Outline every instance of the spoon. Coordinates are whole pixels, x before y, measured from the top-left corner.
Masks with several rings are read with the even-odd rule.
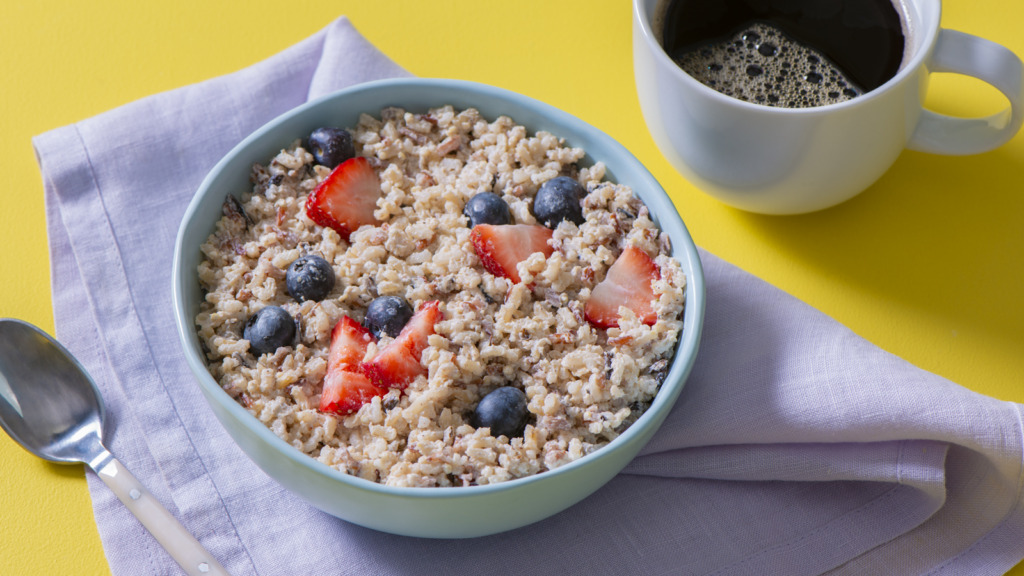
[[[228,574],[225,570],[170,513],[104,446],[102,438],[105,409],[95,384],[84,369],[65,348],[44,332],[30,324],[15,319],[0,319],[0,426],[20,445],[38,457],[57,463],[84,463],[92,469],[190,576]]]

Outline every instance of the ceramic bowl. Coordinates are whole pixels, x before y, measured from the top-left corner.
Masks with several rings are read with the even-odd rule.
[[[572,116],[546,104],[503,89],[461,81],[430,79],[397,79],[362,84],[308,103],[279,116],[240,143],[212,169],[201,185],[185,213],[176,241],[173,275],[173,297],[177,327],[185,355],[206,400],[233,440],[266,474],[315,507],[344,520],[384,532],[419,537],[446,538],[477,537],[517,528],[556,514],[587,497],[620,472],[652,436],[675,404],[697,355],[704,310],[704,282],[698,252],[674,206],[660,185],[635,157],[607,135]],[[250,188],[249,175],[253,163],[265,163],[281,150],[323,124],[355,126],[360,113],[378,114],[382,107],[393,105],[417,112],[444,105],[453,105],[456,109],[474,107],[490,120],[505,114],[531,131],[546,130],[587,151],[585,162],[604,161],[608,179],[631,186],[649,208],[653,219],[670,237],[674,257],[680,261],[687,278],[684,328],[669,372],[651,407],[627,430],[604,448],[553,471],[492,485],[446,488],[413,488],[384,486],[337,471],[292,448],[231,398],[209,374],[193,321],[203,298],[196,271],[201,258],[200,246],[213,230],[226,194]]]

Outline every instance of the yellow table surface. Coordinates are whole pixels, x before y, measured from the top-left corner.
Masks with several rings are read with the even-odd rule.
[[[644,126],[633,83],[629,0],[321,1],[224,3],[190,0],[176,2],[3,0],[0,13],[0,317],[19,317],[54,333],[42,185],[30,141],[32,136],[94,115],[145,96],[231,72],[268,57],[316,32],[344,13],[368,39],[414,75],[474,80],[500,86],[549,102],[606,131],[639,157],[669,192],[698,244],[819,308],[883,348],[976,391],[1005,400],[1024,401],[1024,134],[995,152],[969,157],[942,157],[906,151],[880,183],[841,206],[815,214],[791,217],[758,216],[731,209],[705,196],[674,172],[655,146]],[[81,466],[58,466],[36,459],[0,433],[0,574],[109,574]],[[942,25],[990,38],[1024,55],[1024,4],[1018,0],[947,0]],[[937,74],[928,100],[931,108],[950,114],[980,117],[1002,108],[1005,101],[995,90],[973,79]],[[1024,565],[1011,572],[1024,576]]]

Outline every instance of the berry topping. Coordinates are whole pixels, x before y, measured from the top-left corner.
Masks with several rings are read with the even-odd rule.
[[[330,346],[328,354],[328,371],[337,370],[357,371],[366,354],[369,344],[376,341],[372,334],[359,323],[347,316],[343,316],[332,329]]]
[[[308,197],[305,207],[307,215],[317,224],[332,228],[347,240],[352,232],[364,225],[374,225],[379,224],[373,213],[381,196],[380,181],[367,159],[362,157],[355,157],[340,164],[328,175]]]
[[[248,319],[243,330],[243,338],[249,341],[251,353],[257,357],[267,353],[275,352],[279,347],[289,346],[294,343],[297,331],[295,322],[291,315],[282,308],[275,306],[267,306],[257,312]]]
[[[511,216],[508,204],[499,195],[489,192],[483,192],[475,195],[466,203],[463,212],[469,219],[469,224],[471,228],[479,224],[505,225],[511,223]]]
[[[482,398],[478,404],[471,418],[471,424],[477,428],[489,428],[492,437],[505,436],[511,438],[522,434],[528,412],[526,395],[521,389],[510,386],[505,386],[494,390]]]
[[[586,320],[596,327],[603,328],[617,327],[620,316],[619,307],[623,306],[633,311],[645,324],[653,325],[658,317],[651,304],[655,297],[651,283],[661,277],[657,264],[642,250],[632,246],[625,249],[610,267],[605,278],[592,290],[589,300],[585,303],[584,312]]]
[[[397,337],[377,353],[372,360],[361,365],[362,370],[374,384],[383,387],[403,388],[420,375],[425,375],[428,369],[421,364],[421,354],[427,345],[428,337],[434,333],[434,325],[443,318],[438,301],[432,301],[422,304]]]
[[[312,132],[308,139],[308,145],[317,163],[333,169],[343,162],[355,156],[352,137],[350,133],[345,130],[331,127],[322,127]]]
[[[296,300],[300,302],[307,300],[318,301],[326,297],[333,288],[336,280],[334,271],[330,264],[322,257],[315,255],[306,255],[297,259],[288,267],[285,280],[288,293]]]
[[[543,226],[526,224],[502,225],[479,224],[470,231],[470,238],[475,252],[480,259],[485,269],[493,275],[508,278],[518,284],[521,280],[517,268],[518,263],[525,260],[534,253],[541,252],[547,257],[555,251],[548,242],[553,234],[552,230]]]
[[[364,322],[369,331],[379,338],[385,334],[392,337],[397,337],[403,328],[413,315],[413,311],[410,305],[404,298],[397,296],[382,296],[373,300],[368,306]]]
[[[374,339],[370,332],[359,323],[347,316],[343,316],[336,324],[332,331],[327,368],[319,407],[321,411],[345,414],[355,411],[374,397],[384,395],[386,390],[372,383],[368,377],[360,371],[360,364],[366,354],[368,346]]]
[[[383,396],[387,391],[375,385],[363,373],[342,370],[337,371],[330,371],[326,374],[320,400],[319,409],[324,412],[331,412],[342,415],[354,412],[374,398]]]
[[[540,188],[534,200],[533,209],[534,216],[547,227],[553,229],[557,227],[564,219],[579,225],[584,222],[581,204],[581,199],[586,195],[586,191],[580,183],[571,177],[561,176],[544,182]]]

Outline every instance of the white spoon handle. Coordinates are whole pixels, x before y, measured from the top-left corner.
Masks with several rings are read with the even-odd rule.
[[[132,474],[117,460],[112,457],[96,472],[103,481],[167,551],[189,576],[229,575],[226,571],[210,554]]]

